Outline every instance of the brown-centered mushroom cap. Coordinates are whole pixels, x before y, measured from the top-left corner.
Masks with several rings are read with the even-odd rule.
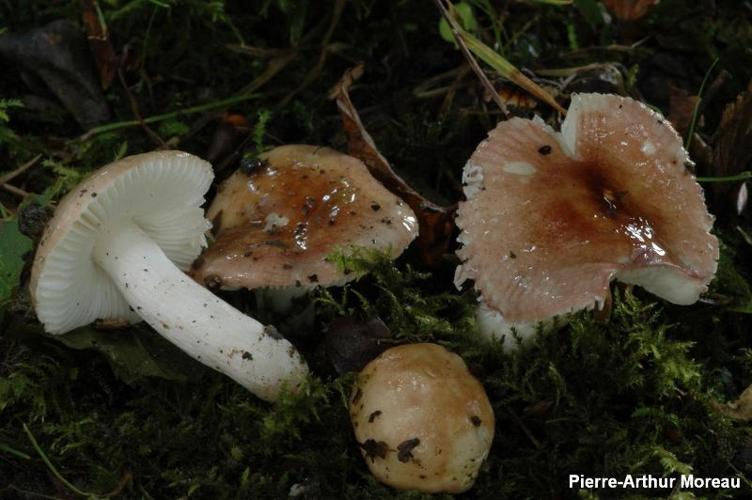
[[[612,279],[635,284],[677,305],[696,302],[715,274],[718,256],[718,240],[709,233],[713,220],[707,211],[701,189],[688,169],[691,163],[679,137],[663,117],[634,100],[613,95],[575,94],[559,135],[541,122],[515,118],[501,123],[477,149],[464,169],[466,201],[460,205],[458,219],[463,247],[457,252],[464,262],[457,272],[457,283],[473,279],[483,302],[512,322],[537,321],[604,302]]]
[[[194,276],[200,283],[227,288],[247,288],[331,285],[343,283],[354,276],[346,276],[325,259],[338,249],[359,246],[388,250],[395,256],[399,255],[417,235],[416,219],[411,209],[374,179],[361,161],[328,148],[305,145],[289,145],[279,147],[261,155],[256,168],[237,171],[223,183],[207,214],[207,218],[213,222],[214,242],[194,265]]]
[[[436,344],[423,343],[399,346],[389,349],[367,365],[360,373],[350,403],[350,413],[356,439],[369,468],[376,478],[389,485],[402,489],[416,489],[428,492],[444,492],[459,493],[471,487],[486,456],[493,440],[495,426],[493,410],[483,387],[469,371],[461,357]]]

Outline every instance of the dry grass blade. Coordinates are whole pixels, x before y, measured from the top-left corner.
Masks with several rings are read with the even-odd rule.
[[[480,80],[486,90],[491,96],[504,115],[508,115],[508,109],[496,91],[493,85],[480,67],[468,48],[464,39],[461,35],[464,31],[455,18],[452,4],[447,2],[448,8],[451,9],[451,13],[443,3],[443,0],[435,0],[438,7],[449,24],[452,33],[456,41],[468,63]]]
[[[453,7],[447,0],[435,0],[447,20],[460,47],[465,47],[475,55],[498,72],[503,77],[511,81],[542,101],[548,104],[562,114],[567,113],[550,94],[526,76],[507,60],[481,41],[463,29],[449,12]],[[500,108],[506,113],[506,108],[483,72],[481,70],[476,72],[481,80],[491,93]],[[477,66],[477,62],[466,53],[468,60],[473,67]]]

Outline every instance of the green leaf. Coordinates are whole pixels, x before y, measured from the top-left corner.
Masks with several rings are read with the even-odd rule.
[[[179,137],[185,135],[190,131],[190,127],[182,121],[175,119],[169,120],[162,122],[159,127],[159,131],[160,135],[170,137]]]
[[[459,16],[463,28],[469,32],[473,32],[477,30],[478,24],[473,13],[472,7],[467,3],[461,2],[454,5],[455,10]],[[442,17],[439,24],[439,32],[441,37],[447,42],[456,43],[448,22]]]
[[[0,121],[7,122],[11,119],[8,114],[8,109],[13,108],[19,108],[23,107],[23,103],[17,99],[0,99]]]
[[[94,349],[104,354],[108,359],[116,375],[126,383],[132,384],[146,377],[156,377],[169,380],[184,381],[195,378],[201,371],[198,364],[173,345],[148,328],[139,326],[121,330],[99,330],[92,327],[83,327],[66,334],[52,337],[70,348],[77,349]]]
[[[20,276],[24,266],[24,255],[33,249],[31,240],[19,231],[17,219],[13,218],[0,222],[0,308],[4,307],[12,298],[14,290],[18,287]]]

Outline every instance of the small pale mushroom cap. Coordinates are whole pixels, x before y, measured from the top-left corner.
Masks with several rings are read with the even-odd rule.
[[[250,172],[238,170],[223,183],[207,213],[207,218],[212,221],[215,240],[194,265],[193,276],[199,283],[231,289],[302,286],[308,288],[341,284],[355,277],[341,272],[326,258],[338,250],[345,252],[351,247],[358,246],[388,251],[396,258],[417,235],[418,230],[415,215],[409,207],[375,180],[361,161],[328,148],[306,145],[288,145],[276,148],[260,156],[261,164]]]
[[[580,94],[574,95],[560,134],[555,132],[539,120],[513,119],[500,123],[478,147],[463,170],[467,201],[460,204],[457,222],[462,231],[458,240],[464,245],[457,253],[464,262],[457,270],[456,284],[473,279],[481,301],[511,322],[535,322],[604,303],[612,279],[638,285],[658,296],[676,304],[692,304],[704,292],[715,274],[719,251],[717,238],[709,233],[713,220],[706,207],[702,190],[687,167],[692,165],[678,135],[663,117],[633,99],[612,95]]]
[[[435,344],[422,343],[399,346],[389,349],[367,365],[359,374],[350,403],[350,413],[356,439],[371,472],[379,481],[399,489],[415,489],[427,492],[443,492],[458,493],[467,490],[473,485],[482,463],[487,456],[493,439],[495,426],[493,410],[482,386],[467,368],[462,358]]]
[[[158,244],[168,257],[181,269],[187,269],[206,244],[205,233],[209,225],[203,215],[204,194],[213,180],[211,165],[198,157],[181,151],[159,151],[129,156],[99,169],[62,199],[39,244],[31,273],[30,290],[38,317],[49,333],[61,334],[99,319],[121,318],[134,322],[142,320],[131,308],[107,273],[93,262],[92,253],[98,237],[107,226],[130,218]]]

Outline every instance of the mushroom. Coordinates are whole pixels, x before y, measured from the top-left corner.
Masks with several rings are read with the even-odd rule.
[[[227,375],[263,399],[274,400],[285,383],[293,389],[307,373],[306,365],[292,345],[267,327],[226,304],[181,271],[189,266],[205,243],[204,233],[209,226],[200,207],[213,178],[210,164],[192,155],[177,151],[160,151],[132,156],[107,165],[78,186],[61,201],[41,240],[33,265],[30,287],[37,316],[51,334],[61,334],[99,319],[124,318],[132,322],[144,320],[163,336],[198,361]]]
[[[398,257],[417,235],[416,219],[411,209],[374,179],[361,161],[328,148],[306,145],[288,145],[275,148],[246,163],[223,183],[206,216],[212,221],[215,240],[194,265],[193,278],[210,287],[264,289],[270,295],[273,309],[286,310],[291,299],[319,286],[337,286],[355,278],[354,274],[346,274],[326,258],[337,250],[346,251],[351,247],[377,248]]]
[[[465,167],[463,177],[467,201],[459,206],[457,223],[461,230],[459,256],[463,261],[456,274],[457,287],[466,280],[473,280],[482,304],[479,315],[491,310],[497,322],[485,331],[492,334],[508,333],[511,326],[528,331],[539,322],[549,322],[555,316],[603,305],[609,297],[611,280],[638,285],[671,303],[693,304],[707,288],[716,270],[719,251],[717,238],[709,233],[713,220],[706,208],[702,191],[689,170],[692,165],[678,135],[664,118],[637,101],[613,95],[575,94],[559,134],[539,120],[513,119],[500,123],[478,147]]]
[[[493,410],[482,386],[470,373],[461,357],[435,344],[421,343],[393,347],[368,364],[359,374],[350,402],[350,413],[356,439],[370,471],[379,481],[399,489],[415,489],[427,492],[461,493],[473,485],[482,463],[489,453],[495,427]]]
[[[659,3],[659,0],[603,0],[603,2],[614,14],[618,18],[625,21],[634,21],[644,17],[653,6]]]

